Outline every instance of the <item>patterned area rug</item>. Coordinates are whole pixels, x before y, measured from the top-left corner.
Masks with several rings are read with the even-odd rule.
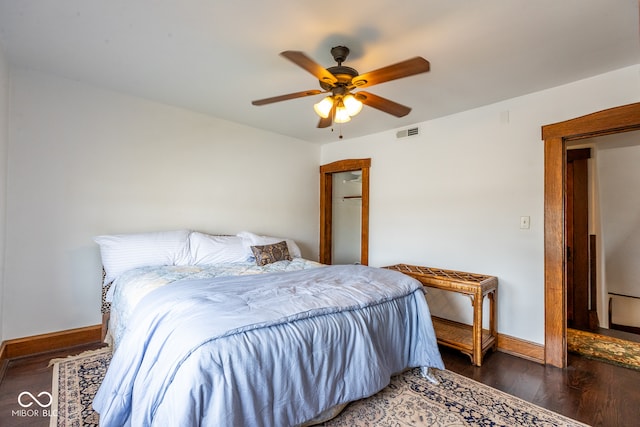
[[[568,329],[567,334],[567,341],[568,351],[573,352],[591,358],[638,370],[640,370],[640,343],[628,341],[599,334],[572,329]]]
[[[475,426],[581,426],[585,425],[449,371],[435,371],[434,375],[441,384],[434,385],[420,375],[420,369],[412,369],[394,377],[388,387],[372,397],[351,403],[341,414],[323,425],[330,426],[452,426],[456,427]],[[53,360],[54,366],[53,392],[54,396],[53,408],[58,408],[57,417],[51,417],[51,426],[98,426],[98,416],[91,407],[91,402],[110,362],[111,355],[108,348],[87,352],[70,358]]]
[[[367,427],[372,426],[436,426],[440,427],[451,426],[459,427],[468,426],[548,426],[586,426],[580,423],[450,371],[433,371],[440,384],[435,385],[420,376],[420,369],[413,369],[393,378],[390,385],[374,396],[352,403],[336,418],[326,423],[327,426]]]
[[[53,411],[50,421],[50,427],[64,426],[85,427],[99,427],[99,416],[91,406],[93,398],[103,379],[111,359],[112,354],[110,346],[101,349],[89,351],[68,358],[54,359],[49,362],[53,367],[52,396],[52,408],[57,409]]]

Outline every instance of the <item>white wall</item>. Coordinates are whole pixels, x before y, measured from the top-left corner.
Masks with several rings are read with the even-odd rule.
[[[640,185],[640,132],[615,135],[620,142],[624,138],[634,138],[634,144],[612,145],[603,140],[598,146],[598,162],[597,162],[601,204],[600,208],[605,248],[607,288],[612,292],[640,297],[640,265],[637,261],[640,257],[640,193],[638,189]]]
[[[0,343],[3,339],[2,327],[3,309],[3,295],[5,248],[5,223],[6,201],[6,175],[7,167],[6,158],[8,129],[7,120],[9,96],[9,71],[2,44],[0,42]]]
[[[538,343],[544,343],[544,262],[543,245],[544,185],[544,153],[540,127],[607,108],[640,101],[640,66],[633,66],[599,76],[450,116],[420,123],[420,136],[396,139],[395,130],[350,140],[344,140],[323,146],[321,153],[322,164],[346,158],[371,158],[370,221],[370,264],[377,266],[403,262],[489,274],[499,276],[499,298],[498,329],[501,333]],[[469,322],[472,308],[467,300],[434,293],[429,302],[433,313]],[[356,120],[374,120],[379,111],[364,110]],[[520,216],[530,216],[531,229],[520,230]]]
[[[291,237],[300,243],[304,256],[317,260],[319,225],[318,146],[184,110],[21,69],[11,68],[12,97],[9,114],[6,258],[2,320],[3,339],[8,339],[96,324],[100,323],[100,271],[99,250],[91,237],[101,234],[187,228],[217,233],[234,233],[246,229],[260,233]]]
[[[597,171],[600,194],[600,208],[604,265],[605,291],[640,298],[640,232],[640,167],[640,132],[631,132],[599,138],[597,146]],[[613,323],[640,327],[640,300],[618,297],[613,299]],[[607,311],[603,311],[604,323],[607,323]],[[610,297],[605,293],[605,304]]]
[[[98,234],[184,228],[231,233],[244,229],[290,237],[300,242],[304,256],[316,259],[318,232],[318,165],[346,158],[371,158],[370,264],[416,263],[497,275],[500,280],[498,328],[501,333],[540,343],[544,341],[543,189],[544,156],[539,127],[606,108],[640,101],[640,65],[578,82],[419,124],[420,136],[396,140],[395,130],[352,140],[344,140],[321,147],[176,108],[21,69],[10,69],[10,79],[0,73],[0,82],[10,81],[10,90],[0,90],[0,105],[10,97],[8,120],[0,123],[7,135],[7,173],[6,207],[4,293],[1,306],[2,340],[99,323],[99,252],[91,237]],[[430,304],[434,313],[462,320],[470,319],[470,302],[440,295]],[[531,229],[519,230],[519,217],[531,216]],[[369,109],[358,119],[374,119],[379,112]]]

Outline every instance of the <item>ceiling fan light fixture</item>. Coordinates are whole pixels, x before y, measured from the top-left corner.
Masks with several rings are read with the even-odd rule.
[[[328,97],[323,98],[320,102],[314,104],[314,109],[317,114],[322,118],[328,118],[330,113],[333,106],[333,101],[332,97]]]
[[[363,106],[362,102],[357,99],[354,95],[348,93],[343,99],[343,104],[346,109],[348,114],[352,117],[356,115],[361,111]]]
[[[430,63],[425,59],[418,56],[362,74],[353,68],[343,65],[350,51],[346,46],[336,46],[331,49],[331,54],[338,65],[326,68],[307,56],[304,52],[291,50],[284,51],[279,54],[317,78],[322,90],[317,89],[291,93],[252,101],[252,104],[258,106],[325,93],[329,95],[313,106],[320,119],[316,128],[329,128],[333,122],[342,123],[347,122],[361,111],[363,104],[397,117],[403,117],[410,113],[411,108],[359,89],[427,72],[430,70]],[[356,87],[358,92],[350,93]]]

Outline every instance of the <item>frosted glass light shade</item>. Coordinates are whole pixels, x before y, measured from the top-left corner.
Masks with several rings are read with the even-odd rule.
[[[355,98],[352,94],[348,94],[343,98],[343,102],[348,114],[352,117],[356,115],[361,111],[363,106],[362,102]]]
[[[327,118],[329,115],[331,111],[333,104],[333,99],[330,97],[325,97],[319,102],[315,104],[314,105],[314,109],[317,114],[322,118]]]
[[[345,105],[341,105],[336,108],[335,119],[333,120],[337,123],[345,123],[351,120],[351,116],[349,115],[347,109],[343,106]]]

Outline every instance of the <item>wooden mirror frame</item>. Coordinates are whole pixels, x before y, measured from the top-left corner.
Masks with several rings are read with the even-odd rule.
[[[544,186],[544,248],[545,270],[545,363],[562,368],[567,367],[567,348],[566,337],[567,329],[566,296],[566,245],[564,228],[565,216],[564,196],[566,188],[565,174],[566,154],[566,142],[570,141],[631,131],[640,130],[640,102],[609,109],[562,122],[548,125],[542,127],[542,138],[544,142],[545,163]]]
[[[320,238],[319,261],[324,264],[331,264],[332,258],[332,216],[333,208],[332,204],[333,200],[332,196],[333,192],[333,174],[343,172],[358,171],[362,171],[362,198],[361,221],[361,246],[360,253],[361,257],[360,262],[363,265],[368,265],[369,203],[369,171],[371,163],[371,158],[365,159],[352,159],[342,160],[320,166]]]

